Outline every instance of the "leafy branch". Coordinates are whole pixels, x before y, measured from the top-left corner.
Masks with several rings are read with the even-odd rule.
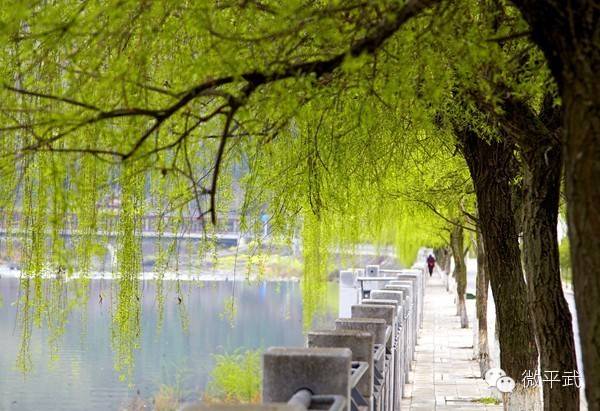
[[[352,44],[347,50],[327,58],[291,64],[271,71],[252,70],[236,76],[230,75],[207,80],[175,95],[176,101],[163,109],[139,108],[118,108],[111,110],[104,110],[92,104],[66,97],[5,85],[5,88],[16,93],[42,99],[51,100],[95,113],[47,139],[38,139],[36,143],[23,148],[23,152],[44,150],[51,151],[76,152],[115,156],[122,161],[128,160],[137,154],[151,135],[158,131],[164,124],[191,103],[201,97],[211,96],[225,99],[224,103],[207,115],[199,117],[193,126],[187,129],[172,143],[151,150],[149,154],[177,147],[196,129],[218,115],[225,115],[225,120],[215,160],[210,188],[200,192],[210,196],[210,213],[212,222],[216,224],[216,196],[218,179],[227,141],[230,136],[231,125],[237,112],[259,87],[282,80],[312,75],[318,79],[332,74],[349,57],[358,57],[364,53],[374,54],[403,24],[440,0],[411,0],[401,6],[395,6],[390,16],[374,27],[369,34]],[[135,141],[129,150],[123,152],[93,148],[54,148],[52,144],[85,126],[112,119],[146,117],[152,119],[152,123]],[[223,86],[240,83],[244,84],[239,97],[222,90]]]

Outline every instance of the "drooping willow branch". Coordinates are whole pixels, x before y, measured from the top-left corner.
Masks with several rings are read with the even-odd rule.
[[[370,31],[370,33],[353,44],[345,51],[328,58],[291,64],[275,70],[269,71],[252,70],[237,76],[229,75],[208,80],[180,93],[172,95],[177,99],[173,104],[161,109],[155,109],[136,107],[104,110],[95,105],[69,98],[6,85],[4,87],[13,92],[42,99],[51,100],[93,112],[93,114],[46,139],[38,140],[35,144],[22,148],[23,152],[40,150],[77,152],[78,148],[55,148],[52,144],[86,126],[113,119],[122,118],[146,117],[153,121],[135,141],[129,150],[123,152],[103,149],[81,148],[79,152],[112,155],[123,161],[130,159],[138,153],[146,141],[170,119],[199,98],[209,96],[222,98],[226,101],[211,113],[199,118],[193,127],[187,128],[173,143],[151,150],[152,154],[178,146],[197,128],[206,123],[216,116],[222,114],[226,116],[214,164],[211,187],[201,192],[210,195],[210,211],[212,223],[216,223],[216,193],[219,174],[227,140],[230,136],[230,129],[236,113],[259,87],[281,80],[311,75],[321,78],[334,72],[349,57],[357,57],[364,53],[373,54],[377,52],[386,40],[396,33],[403,24],[431,6],[440,2],[440,0],[411,0],[403,5],[394,7],[391,18],[386,19]],[[236,96],[222,90],[222,86],[238,84],[242,84],[241,96]]]

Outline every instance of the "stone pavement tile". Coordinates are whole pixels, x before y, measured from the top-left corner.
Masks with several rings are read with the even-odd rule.
[[[435,402],[435,392],[434,388],[428,389],[420,389],[416,388],[418,389],[413,389],[412,394],[413,402],[416,399],[420,400],[418,401],[423,401],[433,399]]]

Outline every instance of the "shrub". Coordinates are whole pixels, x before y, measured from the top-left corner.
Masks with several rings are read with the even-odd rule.
[[[248,403],[256,403],[260,402],[261,381],[261,350],[250,350],[242,352],[238,350],[233,353],[221,355],[214,355],[216,364],[210,375],[211,379],[206,390],[205,397],[205,402]]]

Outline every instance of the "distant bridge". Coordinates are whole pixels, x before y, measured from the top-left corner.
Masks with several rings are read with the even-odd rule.
[[[207,227],[202,220],[192,216],[183,218],[176,216],[153,214],[141,216],[140,229],[140,237],[152,239],[162,238],[167,239],[181,239],[194,240],[215,239],[220,243],[228,245],[236,245],[240,243],[245,243],[253,235],[240,232],[240,218],[236,215],[221,215],[215,232],[213,227]],[[3,214],[0,219],[0,236],[14,236],[18,237],[26,235],[27,231],[20,226],[24,216],[19,212],[13,212],[9,214]],[[113,209],[107,209],[98,218],[100,227],[94,234],[99,237],[117,237],[119,233],[119,216]],[[70,237],[75,237],[89,234],[78,228],[78,223],[76,214],[70,214],[65,219],[65,228],[59,231],[61,236]]]
[[[222,215],[218,217],[218,224],[215,232],[212,226],[206,226],[203,220],[193,216],[188,216],[183,219],[179,216],[152,214],[148,214],[141,217],[140,228],[141,228],[140,237],[146,239],[182,239],[196,241],[215,238],[220,245],[231,246],[243,245],[254,238],[254,234],[240,231],[240,217],[234,214]],[[389,258],[396,258],[396,249],[388,245],[358,244],[354,246],[341,246],[331,251],[338,253],[388,257]],[[99,228],[94,235],[99,237],[116,238],[119,234],[119,216],[116,208],[107,208],[99,211]],[[28,233],[20,227],[23,217],[20,212],[3,213],[0,209],[0,237],[14,236],[19,237]],[[65,219],[65,227],[59,234],[66,237],[76,237],[89,234],[79,229],[76,214],[70,214]],[[263,222],[262,234],[266,239],[269,234],[268,223]],[[294,238],[294,248],[299,252],[300,240]],[[163,229],[159,230],[160,225]]]

